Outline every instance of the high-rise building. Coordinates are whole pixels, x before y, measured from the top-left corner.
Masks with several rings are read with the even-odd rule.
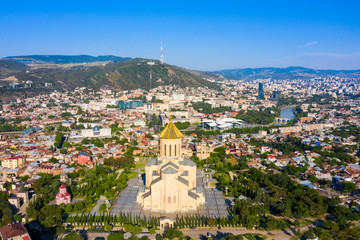
[[[258,99],[260,100],[264,100],[265,99],[264,94],[263,83],[259,83],[258,94]]]
[[[138,107],[142,107],[143,105],[143,101],[141,100],[129,100],[125,101],[121,100],[117,103],[118,108],[120,108],[122,110],[129,109],[133,109]]]
[[[274,100],[278,100],[281,99],[281,91],[273,91],[273,98]]]

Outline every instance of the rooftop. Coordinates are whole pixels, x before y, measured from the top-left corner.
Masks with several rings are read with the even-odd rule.
[[[159,137],[162,139],[178,139],[183,137],[182,133],[179,130],[173,123],[170,119],[170,121],[169,124],[166,126],[160,134]]]

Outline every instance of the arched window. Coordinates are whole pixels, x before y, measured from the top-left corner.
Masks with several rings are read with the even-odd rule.
[[[171,158],[171,143],[169,146],[169,155]]]
[[[177,153],[176,144],[175,146],[174,144],[175,155],[176,157]]]
[[[168,204],[171,204],[171,198],[172,197],[168,196]]]
[[[173,199],[173,203],[176,203],[176,196],[174,194]]]
[[[166,144],[164,144],[164,156],[166,156]]]

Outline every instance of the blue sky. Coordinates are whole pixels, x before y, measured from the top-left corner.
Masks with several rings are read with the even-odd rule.
[[[320,0],[284,1],[194,1],[105,1],[35,1],[3,1],[0,5],[0,57],[18,55],[41,54],[65,54],[114,55],[128,57],[160,58],[160,40],[163,41],[165,62],[192,69],[203,70],[212,70],[251,67],[276,67],[301,66],[319,69],[360,69],[360,19],[359,15],[360,1],[324,1]]]

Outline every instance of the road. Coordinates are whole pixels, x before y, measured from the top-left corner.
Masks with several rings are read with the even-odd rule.
[[[230,234],[237,235],[251,233],[256,234],[256,233],[264,235],[268,237],[268,239],[281,240],[289,240],[295,233],[295,229],[290,229],[282,231],[282,230],[271,231],[271,232],[256,230],[251,230],[244,228],[222,228],[219,231],[217,228],[203,227],[199,227],[193,230],[189,229],[181,229],[185,236],[189,236],[195,239],[201,239],[209,233],[211,233],[214,239],[220,239],[225,236]],[[77,232],[78,232],[87,240],[93,240],[98,237],[102,237],[106,239],[110,232],[87,232],[85,229],[87,228],[77,228]],[[156,236],[153,234],[144,233],[138,235],[138,237],[142,237],[140,235],[148,235],[153,238]],[[301,231],[305,231],[309,229],[309,226],[304,226],[300,228]],[[116,227],[114,230],[115,231],[123,230],[123,228]],[[62,239],[66,234],[61,234],[58,239]],[[161,234],[160,230],[156,232]]]
[[[268,236],[269,239],[282,240],[289,240],[296,232],[294,228],[282,231],[282,230],[271,231],[271,232],[256,230],[251,230],[244,228],[227,228],[225,227],[220,230],[216,229],[218,228],[201,227],[200,228],[194,229],[193,230],[189,229],[182,229],[181,231],[186,235],[191,237],[195,239],[201,239],[202,237],[207,235],[207,233],[211,233],[216,239],[220,239],[225,236],[229,234],[237,235],[251,233],[258,233],[263,235]],[[309,226],[304,226],[300,228],[300,231],[305,231],[309,229]]]

